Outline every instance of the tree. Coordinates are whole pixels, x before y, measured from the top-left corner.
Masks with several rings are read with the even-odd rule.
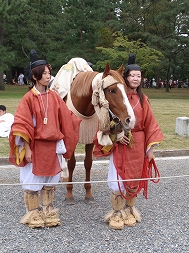
[[[116,8],[118,5],[117,1],[101,1],[79,0],[66,0],[62,2],[63,4],[63,20],[62,25],[65,32],[66,52],[67,54],[66,61],[73,57],[82,57],[89,61],[94,63],[102,57],[100,53],[96,50],[96,46],[112,46],[112,39],[111,34],[116,30],[117,26],[118,19],[117,17]]]
[[[61,32],[62,9],[61,0],[40,0],[36,1],[29,1],[20,15],[20,19],[17,19],[13,25],[13,29],[19,30],[19,40],[12,36],[12,40],[14,41],[14,45],[16,49],[17,55],[15,63],[14,61],[15,66],[24,67],[29,64],[30,60],[29,57],[29,53],[31,49],[35,49],[37,52],[38,58],[45,59],[50,62],[53,67],[57,70],[59,67],[59,58],[62,62],[62,57],[61,53],[64,48],[64,43],[63,36]]]
[[[162,52],[164,56],[162,63],[162,68],[160,69],[160,73],[165,73],[167,81],[173,73],[176,77],[180,77],[180,71],[179,73],[178,63],[182,58],[184,62],[188,62],[189,59],[185,52],[188,52],[188,38],[189,32],[188,28],[189,24],[189,16],[187,11],[189,8],[189,2],[186,0],[181,1],[175,0],[164,0],[154,1],[139,1],[135,2],[126,1],[122,1],[121,14],[121,19],[123,23],[122,29],[123,27],[124,34],[128,36],[129,40],[140,39],[149,46]],[[127,4],[127,12],[123,10]],[[168,92],[168,85],[167,90]]]
[[[104,65],[107,61],[110,63],[111,67],[115,69],[120,67],[121,64],[127,65],[128,61],[129,54],[131,53],[135,53],[136,55],[136,64],[140,65],[145,75],[151,75],[160,68],[161,61],[163,58],[163,54],[159,51],[149,47],[145,44],[143,43],[139,40],[130,42],[127,37],[123,36],[122,33],[118,33],[116,37],[114,33],[115,39],[115,40],[113,44],[113,48],[108,48],[98,47],[97,49],[101,51],[104,56],[105,60],[98,61],[96,65],[96,69],[102,70]]]
[[[108,54],[113,65],[118,65],[119,62],[125,61],[126,53],[131,51],[125,51],[125,57],[122,57],[123,51],[122,45],[116,46],[114,41],[118,37],[120,32],[127,37],[127,42],[136,43],[144,49],[146,45],[150,50],[150,54],[143,56],[147,63],[149,75],[154,75],[154,71],[164,77],[172,75],[177,78],[188,78],[188,68],[189,62],[188,55],[188,29],[189,23],[187,10],[189,6],[188,0],[142,0],[132,1],[126,0],[122,1],[110,0],[97,1],[83,0],[28,0],[16,1],[0,0],[0,12],[1,16],[0,31],[0,72],[7,71],[9,79],[11,81],[12,67],[18,67],[22,69],[30,63],[28,57],[31,49],[35,49],[39,57],[50,62],[53,67],[54,76],[60,67],[74,57],[81,57],[93,63],[93,66],[103,68],[98,63],[108,60],[106,55],[97,48],[102,47],[106,50],[111,50],[112,55]],[[159,70],[154,64],[151,53],[155,53],[155,60],[158,52],[161,52],[165,57],[161,57],[161,66],[158,61]],[[140,58],[140,50],[137,48],[137,62]],[[149,64],[147,57],[150,57],[151,63]],[[154,48],[154,52],[150,49]]]
[[[15,56],[11,49],[12,48],[8,45],[6,45],[6,36],[7,38],[6,30],[9,23],[10,21],[11,23],[11,13],[14,9],[14,3],[9,3],[9,1],[6,1],[0,0],[0,53],[1,57],[0,64],[0,90],[4,90],[5,88],[3,80],[3,72],[8,69],[9,65],[9,62],[14,59]]]
[[[101,54],[96,51],[96,46],[107,45],[112,45],[112,41],[110,40],[112,33],[116,30],[118,21],[116,9],[118,5],[117,1],[107,1],[92,2],[88,0],[39,0],[35,1],[29,0],[20,1],[11,1],[11,5],[8,0],[6,3],[7,9],[2,9],[0,13],[5,13],[7,19],[6,26],[4,30],[5,35],[3,44],[6,50],[12,53],[12,57],[7,62],[7,66],[3,69],[7,70],[7,69],[11,70],[11,67],[16,66],[23,69],[29,62],[28,56],[31,49],[35,49],[39,57],[47,59],[53,67],[54,73],[55,74],[61,66],[74,57],[82,57],[94,63],[101,58]]]

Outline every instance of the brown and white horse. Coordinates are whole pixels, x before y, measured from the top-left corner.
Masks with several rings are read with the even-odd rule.
[[[122,77],[123,67],[122,65],[117,71],[111,70],[109,65],[107,62],[104,72],[102,73],[88,71],[77,74],[72,83],[68,93],[66,102],[71,111],[83,120],[82,121],[80,127],[80,136],[79,143],[85,144],[85,154],[84,165],[86,172],[85,184],[84,185],[86,191],[85,200],[85,204],[94,200],[91,190],[91,184],[89,183],[91,176],[91,170],[93,158],[93,146],[94,148],[93,140],[98,129],[102,114],[100,112],[103,107],[109,117],[113,117],[121,123],[123,130],[128,131],[134,127],[135,123],[135,116],[126,94],[126,90],[127,88]],[[67,189],[66,199],[67,204],[74,204],[74,199],[72,191],[73,188],[72,179],[73,174],[76,163],[75,154],[73,154],[71,158],[67,163],[69,174]],[[54,88],[51,88],[57,91],[61,89]]]

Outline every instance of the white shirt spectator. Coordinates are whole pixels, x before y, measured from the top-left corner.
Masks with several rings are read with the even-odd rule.
[[[6,106],[4,111],[4,108],[1,109],[2,105],[0,105],[0,137],[9,137],[10,132],[12,124],[13,124],[14,120],[14,116],[10,113],[6,113]]]
[[[21,72],[20,75],[18,77],[18,84],[20,85],[24,85],[24,76]]]

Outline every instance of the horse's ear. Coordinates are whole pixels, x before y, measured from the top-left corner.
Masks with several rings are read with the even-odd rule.
[[[107,61],[106,65],[102,78],[102,79],[109,75],[110,73],[110,66],[108,62]]]
[[[118,74],[119,72],[122,77],[123,75],[124,65],[122,63],[121,67],[117,70]]]

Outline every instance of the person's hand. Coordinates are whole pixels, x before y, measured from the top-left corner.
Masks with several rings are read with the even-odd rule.
[[[153,149],[151,146],[146,155],[148,157],[149,163],[154,157],[153,153]]]
[[[30,148],[28,149],[26,149],[25,160],[26,158],[27,162],[30,162],[28,163],[32,162],[32,152]]]
[[[24,143],[26,154],[25,152],[25,157],[26,161],[30,163],[31,161],[32,163],[32,152],[28,143],[25,141]]]
[[[121,144],[128,145],[130,141],[128,137],[124,135],[120,141]]]

